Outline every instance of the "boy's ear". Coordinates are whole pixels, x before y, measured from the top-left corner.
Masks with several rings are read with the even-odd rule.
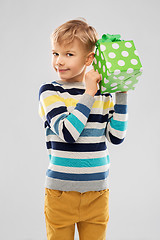
[[[90,52],[87,56],[85,65],[88,66],[90,66],[92,63],[93,62],[95,53],[94,52]]]

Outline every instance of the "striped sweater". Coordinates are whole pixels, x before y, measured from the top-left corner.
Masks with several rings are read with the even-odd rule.
[[[52,189],[64,191],[76,191],[80,192],[93,191],[98,191],[108,188],[107,179],[109,174],[110,160],[106,139],[113,144],[118,144],[122,143],[126,135],[127,121],[127,93],[115,93],[115,104],[114,104],[111,93],[101,94],[99,89],[94,97],[85,93],[85,82],[77,82],[71,83],[60,80],[57,80],[50,83],[44,83],[40,86],[39,95],[39,114],[44,124],[46,145],[49,157],[49,165],[46,174],[45,187]]]

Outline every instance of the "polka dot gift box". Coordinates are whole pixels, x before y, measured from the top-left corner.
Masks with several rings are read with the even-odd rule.
[[[102,38],[97,41],[96,46],[95,57],[93,63],[94,70],[99,72],[101,74],[102,80],[99,84],[101,93],[105,93],[107,92],[111,93],[118,92],[127,91],[131,89],[134,90],[137,83],[142,72],[142,66],[136,49],[134,44],[132,40],[126,41],[120,39],[121,37],[118,33],[117,35],[103,34]]]

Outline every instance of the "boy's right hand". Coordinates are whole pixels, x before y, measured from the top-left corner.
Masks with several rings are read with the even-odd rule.
[[[93,98],[96,93],[98,89],[97,83],[98,84],[101,80],[101,76],[98,72],[93,69],[91,70],[85,74],[85,81],[86,89],[85,93],[86,93],[93,96]]]

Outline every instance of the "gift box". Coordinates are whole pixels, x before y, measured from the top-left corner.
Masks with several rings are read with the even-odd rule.
[[[101,93],[108,93],[121,92],[135,89],[135,86],[138,82],[143,70],[138,54],[134,44],[133,40],[126,41],[124,40],[120,40],[121,37],[118,33],[117,35],[103,34],[102,38],[97,41],[93,65],[95,71],[98,71],[101,76],[101,80],[99,84]]]

